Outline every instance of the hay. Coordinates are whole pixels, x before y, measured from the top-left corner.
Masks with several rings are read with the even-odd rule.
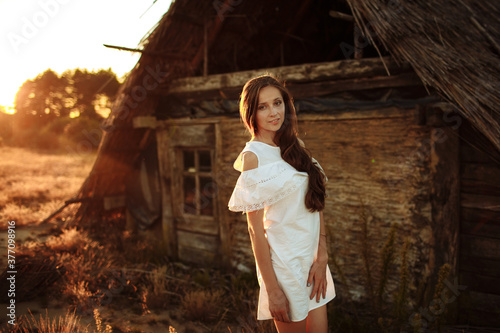
[[[426,1],[370,0],[347,0],[357,23],[373,44],[380,42],[398,61],[410,63],[424,84],[434,87],[449,101],[456,106],[459,112],[492,141],[500,152],[500,95],[498,91],[500,87],[500,67],[498,42],[500,38],[500,1],[487,2],[476,0],[461,0],[457,1],[445,0]]]

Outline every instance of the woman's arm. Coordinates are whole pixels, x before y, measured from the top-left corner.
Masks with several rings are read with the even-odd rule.
[[[326,297],[327,284],[326,275],[326,267],[328,263],[328,256],[326,240],[326,229],[323,216],[323,212],[321,210],[320,215],[320,229],[319,242],[317,256],[311,267],[309,274],[308,281],[308,285],[314,283],[313,289],[309,299],[311,299],[316,295],[316,301],[319,302],[320,296]]]
[[[273,318],[279,321],[290,322],[288,314],[289,310],[288,300],[278,284],[276,276],[272,265],[269,247],[265,233],[263,222],[264,212],[262,209],[257,211],[247,212],[248,229],[252,245],[254,256],[268,294],[269,300],[269,309]],[[245,171],[253,169],[258,166],[258,161],[256,156],[252,153],[245,153],[242,157],[243,161],[242,170]]]

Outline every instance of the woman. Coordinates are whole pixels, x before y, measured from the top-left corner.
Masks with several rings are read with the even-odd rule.
[[[286,88],[276,78],[266,75],[249,80],[244,86],[240,102],[240,116],[252,137],[234,163],[234,168],[241,172],[229,203],[229,210],[246,212],[249,232],[256,264],[260,288],[258,314],[258,320],[273,319],[278,332],[310,332],[319,333],[328,331],[326,303],[335,297],[335,290],[328,264],[325,226],[322,213],[325,203],[325,183],[327,179],[318,163],[305,148],[302,141],[297,137],[297,119],[292,99]]]

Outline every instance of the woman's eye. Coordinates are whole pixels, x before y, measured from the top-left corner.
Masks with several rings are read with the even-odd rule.
[[[265,106],[263,105],[259,105],[258,108],[258,110],[264,110],[265,108]]]
[[[282,101],[280,100],[278,101],[277,102],[276,100],[275,105],[278,106],[282,104]]]

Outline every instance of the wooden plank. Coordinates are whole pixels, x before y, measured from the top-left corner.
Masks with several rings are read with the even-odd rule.
[[[460,284],[466,286],[469,291],[471,290],[488,294],[499,295],[500,297],[500,276],[498,275],[496,276],[484,275],[478,272],[460,271]],[[500,260],[497,263],[498,266],[500,264]]]
[[[217,185],[217,194],[215,198],[215,208],[217,219],[219,223],[219,231],[221,246],[222,260],[227,267],[229,267],[231,262],[231,231],[226,216],[223,212],[228,210],[226,198],[221,194],[222,184],[219,180],[228,176],[223,171],[223,165],[222,157],[224,153],[221,129],[222,124],[218,123],[215,126],[215,139],[214,168],[214,179]]]
[[[500,165],[488,164],[466,163],[462,163],[461,177],[465,179],[470,179],[480,181],[487,183],[494,184],[500,188]]]
[[[476,195],[483,195],[496,197],[500,197],[500,186],[496,185],[494,180],[490,183],[488,182],[475,180],[465,179],[461,178],[461,192],[464,193]]]
[[[295,99],[313,96],[321,96],[346,91],[357,91],[373,89],[396,87],[405,87],[418,86],[422,84],[418,76],[414,73],[404,73],[402,74],[387,76],[381,76],[366,78],[359,78],[329,81],[315,82],[295,84],[288,84],[287,87]]]
[[[170,138],[172,146],[180,146],[184,147],[203,146],[213,147],[215,143],[215,139],[214,126],[211,124],[207,124],[187,126],[178,127],[178,129],[175,124],[171,126],[170,132],[174,134]]]
[[[292,95],[296,99],[314,96],[315,97],[346,91],[356,91],[383,88],[420,86],[422,84],[416,73],[405,73],[389,76],[380,76],[365,78],[337,79],[333,81],[294,83],[287,80],[287,87]],[[185,101],[189,104],[196,103],[201,103],[208,100],[218,100],[222,99],[229,100],[237,100],[240,96],[243,85],[234,87],[226,87],[208,90],[179,92],[172,92],[171,94],[175,99]]]
[[[482,237],[465,235],[460,235],[461,243],[461,252],[466,255],[482,258],[491,259],[498,259],[500,251],[500,240],[498,239]]]
[[[307,121],[322,121],[367,119],[388,118],[412,118],[417,119],[418,115],[416,109],[404,109],[396,107],[385,107],[370,110],[342,111],[337,111],[334,113],[308,114],[298,114],[298,120]],[[245,130],[239,118],[224,116],[219,117],[201,118],[200,119],[184,118],[173,119],[158,121],[158,126],[162,128],[169,127],[173,135],[184,126],[200,125],[207,124],[214,124],[224,122],[225,126],[234,126],[236,130],[245,135]]]
[[[462,163],[493,163],[494,161],[491,157],[478,147],[474,147],[470,145],[467,141],[463,141],[467,138],[461,138],[461,159]],[[494,157],[499,154],[492,151],[488,151]]]
[[[184,214],[177,218],[176,219],[176,226],[177,230],[182,230],[186,231],[202,233],[212,235],[219,235],[219,226],[216,219],[214,217],[196,216],[189,216]]]
[[[463,193],[485,195],[487,196],[500,197],[500,165],[491,164],[467,163],[462,163],[461,168],[461,188]]]
[[[476,273],[488,276],[496,277],[500,277],[500,258],[488,259],[490,258],[480,258],[472,256],[466,254],[462,252],[460,255],[460,272],[467,272]]]
[[[496,212],[487,210],[474,209],[470,208],[461,208],[461,215],[460,219],[461,223],[461,232],[462,234],[487,237],[500,239],[500,212]]]
[[[483,327],[496,327],[500,326],[500,296],[484,293],[464,290],[460,295],[459,300],[459,304],[461,311],[459,319],[460,323],[464,323],[472,325],[477,325]]]
[[[297,116],[299,121],[323,121],[346,120],[360,120],[365,119],[365,120],[381,118],[400,118],[417,117],[417,111],[414,109],[403,109],[396,107],[387,107],[389,108],[384,108],[372,110],[354,111],[345,111],[333,113],[315,114],[300,114]]]
[[[179,230],[178,229],[177,233],[179,248],[186,247],[203,250],[208,252],[217,253],[219,246],[218,237],[211,235],[207,235]]]
[[[172,195],[171,194],[172,189],[171,176],[171,163],[169,154],[170,150],[169,145],[170,134],[167,129],[160,129],[156,131],[160,182],[161,193],[162,211],[161,220],[164,240],[167,253],[170,258],[177,259],[177,241],[174,221]]]
[[[467,208],[473,208],[493,211],[500,212],[500,197],[494,196],[479,195],[475,194],[461,193],[461,206]]]
[[[368,77],[382,75],[387,75],[384,62],[392,75],[393,74],[411,70],[408,65],[401,66],[389,57],[381,58],[372,58],[352,60],[339,60],[341,61],[286,66],[245,71],[222,74],[212,75],[204,77],[194,77],[177,79],[168,83],[168,86],[162,86],[159,91],[165,95],[169,94],[223,89],[241,87],[250,79],[260,75],[271,73],[279,77],[285,78],[287,82],[305,82],[331,80],[345,79],[359,77]]]
[[[179,246],[179,259],[183,261],[197,264],[204,267],[214,267],[216,263],[215,257],[216,259],[216,254],[212,252],[208,252],[204,250],[198,249],[193,248],[185,246]]]
[[[457,276],[458,272],[458,255],[460,247],[459,238],[460,192],[460,180],[459,176],[460,168],[459,152],[460,144],[456,130],[449,127],[439,127],[430,129],[429,177],[430,179],[430,198],[432,222],[433,227],[432,232],[435,240],[432,248],[434,257],[433,260],[429,260],[429,268],[433,277],[437,277],[440,269],[445,263],[451,266],[450,276]],[[455,321],[458,315],[458,310],[457,303],[448,307],[448,315],[451,320]]]
[[[138,116],[133,118],[133,128],[156,128],[157,124],[157,120],[156,117],[152,116]]]

